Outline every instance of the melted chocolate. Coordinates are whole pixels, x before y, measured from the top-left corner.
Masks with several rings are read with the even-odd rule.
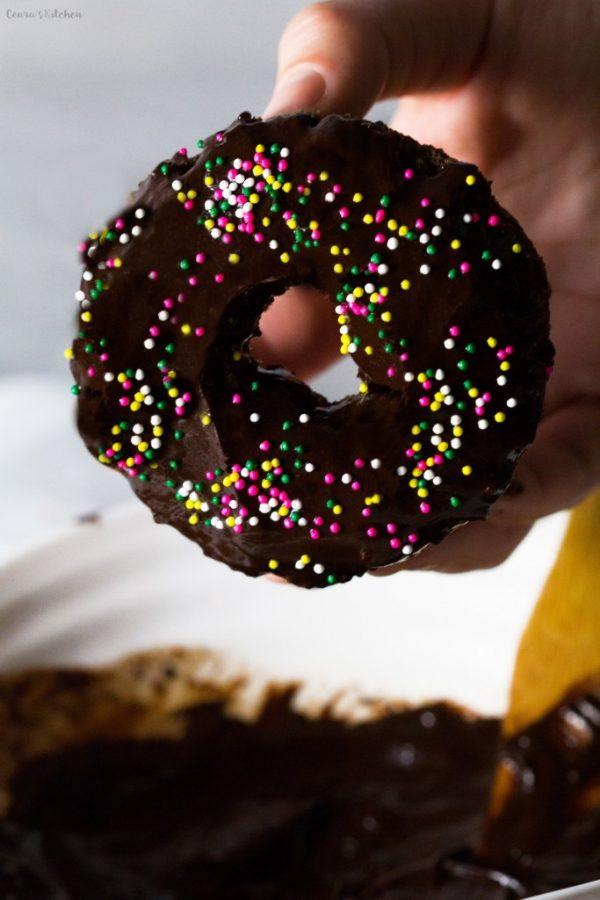
[[[477,169],[374,123],[338,117],[290,116],[263,122],[245,114],[228,129],[208,139],[195,159],[182,152],[160,165],[140,187],[129,207],[85,244],[79,334],[73,345],[80,432],[93,455],[124,473],[157,520],[172,525],[214,557],[252,576],[272,571],[304,587],[324,587],[409,556],[462,522],[482,518],[509,483],[518,455],[533,440],[553,351],[548,340],[548,287],[542,262],[519,225],[493,198],[489,184]],[[332,404],[284,371],[260,368],[247,350],[261,314],[274,297],[293,284],[310,284],[328,296],[338,318],[342,351],[354,356],[365,392]]]
[[[473,718],[445,704],[390,714],[375,721],[350,726],[326,716],[312,721],[289,710],[290,693],[271,696],[258,720],[250,725],[224,715],[222,700],[194,706],[177,718],[185,733],[174,739],[92,739],[89,723],[82,722],[88,740],[26,762],[12,777],[9,817],[0,827],[0,896],[52,900],[70,898],[136,900],[177,900],[185,898],[285,900],[359,900],[513,900],[546,889],[574,884],[600,875],[600,824],[597,798],[590,789],[600,770],[600,699],[589,694],[555,712],[504,749],[502,758],[512,760],[520,785],[501,819],[488,826],[483,848],[479,847],[499,739],[498,721]],[[62,721],[77,713],[66,697],[106,702],[113,689],[105,679],[93,696],[88,674],[59,674],[62,701],[55,710]],[[21,680],[8,691],[20,725],[48,689],[38,681]],[[114,716],[95,719],[98,733],[139,715],[139,698],[119,692],[111,706]],[[178,680],[177,666],[162,671],[162,680]],[[164,684],[153,700],[165,698]]]

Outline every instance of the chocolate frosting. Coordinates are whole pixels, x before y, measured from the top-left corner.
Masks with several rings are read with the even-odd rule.
[[[72,346],[79,428],[88,448],[102,463],[119,468],[158,521],[171,524],[212,556],[252,576],[271,571],[304,587],[322,587],[408,557],[461,523],[483,518],[508,484],[518,456],[534,437],[553,351],[548,339],[548,287],[542,262],[517,222],[494,201],[488,181],[474,168],[375,123],[335,116],[298,115],[263,121],[244,114],[226,130],[208,138],[195,158],[182,150],[154,170],[122,213],[85,242],[79,335]],[[248,350],[261,314],[275,296],[294,284],[309,284],[328,295],[339,321],[341,353],[353,355],[361,382],[358,394],[331,404],[284,370],[260,367]]]
[[[0,824],[0,893],[2,897],[53,900],[69,898],[136,900],[182,900],[186,898],[285,900],[510,900],[600,877],[600,820],[598,816],[598,779],[600,768],[600,693],[585,689],[500,749],[501,769],[508,764],[513,778],[483,826],[500,734],[498,723],[442,703],[416,709],[375,708],[375,718],[356,724],[336,720],[331,709],[312,719],[293,711],[294,689],[272,690],[255,721],[243,721],[226,713],[226,691],[191,676],[199,661],[182,653],[127,660],[120,670],[43,672],[9,677],[0,684],[0,704],[10,752],[23,760],[11,773],[7,816]],[[194,695],[203,701],[186,706]]]

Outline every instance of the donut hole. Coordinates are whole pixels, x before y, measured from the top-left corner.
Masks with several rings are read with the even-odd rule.
[[[277,296],[261,315],[258,324],[261,335],[252,339],[249,348],[254,359],[261,364],[280,366],[292,372],[332,402],[356,392],[357,382],[357,369],[350,356],[339,357],[339,332],[334,305],[328,295],[307,284],[303,284],[289,289]]]

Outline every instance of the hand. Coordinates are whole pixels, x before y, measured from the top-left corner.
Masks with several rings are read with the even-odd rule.
[[[551,336],[556,348],[556,366],[548,386],[543,418],[534,443],[521,457],[510,491],[494,506],[489,519],[458,528],[438,546],[428,547],[401,568],[430,568],[453,572],[497,565],[513,551],[537,518],[578,503],[600,480],[600,106],[600,5],[594,0],[341,0],[308,6],[289,23],[280,42],[277,84],[265,116],[308,109],[365,115],[375,100],[402,96],[392,126],[459,159],[474,162],[493,180],[496,198],[519,219],[545,260],[551,285]],[[334,359],[337,336],[327,301],[313,298],[305,288],[278,299],[262,319],[262,357],[285,363],[304,377]],[[397,570],[397,566],[380,570],[382,575]]]

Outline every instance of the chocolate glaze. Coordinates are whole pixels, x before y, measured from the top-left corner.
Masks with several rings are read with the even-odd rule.
[[[338,117],[290,116],[264,122],[244,114],[226,130],[208,139],[197,158],[180,153],[156,168],[115,221],[85,243],[79,335],[73,344],[79,429],[91,453],[130,476],[132,487],[158,520],[173,525],[212,556],[252,576],[272,571],[304,587],[323,587],[402,559],[443,536],[458,523],[483,518],[509,482],[518,456],[534,436],[553,350],[548,339],[548,287],[542,262],[517,222],[493,199],[489,184],[476,169],[375,123]],[[283,370],[261,368],[247,350],[261,314],[274,297],[293,284],[311,284],[329,296],[341,319],[343,349],[352,353],[367,392],[331,404]],[[244,190],[246,207],[235,205]]]
[[[600,771],[600,694],[589,691],[558,709],[502,749],[501,760],[510,760],[516,776],[503,817],[493,816],[480,840],[499,739],[499,722],[475,717],[446,704],[401,711],[379,709],[376,719],[353,725],[335,719],[330,711],[313,720],[291,710],[292,690],[272,692],[256,721],[244,722],[224,714],[227,692],[203,685],[204,700],[186,708],[194,662],[167,658],[132,662],[126,678],[109,673],[63,672],[19,676],[0,685],[0,715],[9,709],[7,735],[12,752],[30,758],[12,771],[8,816],[0,826],[0,896],[30,900],[76,898],[134,900],[178,900],[184,898],[287,900],[331,900],[367,897],[382,900],[510,900],[600,876],[600,825],[597,788]],[[55,751],[39,753],[44,733]]]

